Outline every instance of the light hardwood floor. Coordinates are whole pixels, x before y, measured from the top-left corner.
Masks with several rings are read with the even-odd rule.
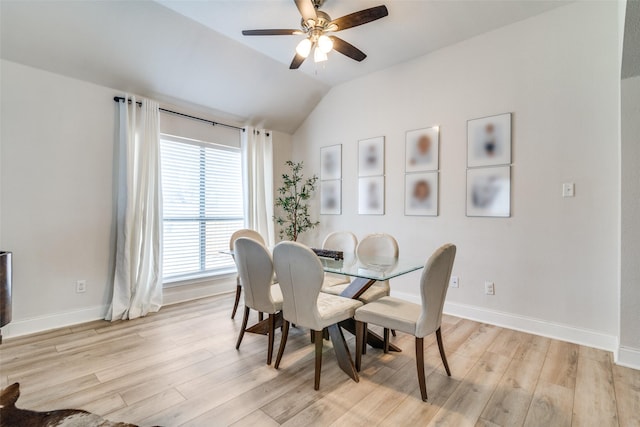
[[[112,323],[99,321],[22,338],[8,339],[0,347],[0,385],[21,382],[22,395],[17,406],[37,410],[82,408],[114,420],[149,425],[178,426],[274,426],[278,425],[369,426],[522,426],[640,426],[640,371],[615,366],[608,352],[452,317],[443,318],[443,337],[453,377],[446,377],[433,336],[425,339],[425,363],[429,401],[421,402],[416,375],[413,337],[401,334],[393,340],[404,352],[386,354],[370,348],[365,356],[359,384],[352,381],[338,368],[330,343],[326,340],[320,391],[313,391],[313,351],[308,332],[292,327],[280,371],[266,365],[266,337],[246,333],[239,352],[234,347],[242,316],[229,320],[233,300],[230,294],[162,308],[160,312],[138,320]],[[348,343],[353,353],[354,338],[347,333]]]

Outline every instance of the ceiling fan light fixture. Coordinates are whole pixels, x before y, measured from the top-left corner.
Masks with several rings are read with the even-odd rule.
[[[305,38],[298,44],[296,48],[296,52],[301,56],[305,58],[309,56],[311,50],[312,44],[312,42],[307,38]]]
[[[321,35],[318,40],[318,46],[321,51],[326,54],[330,52],[333,48],[333,42],[329,37],[325,35]]]
[[[319,47],[316,47],[314,50],[314,60],[316,63],[326,61],[328,58],[326,53],[322,51],[323,50]]]

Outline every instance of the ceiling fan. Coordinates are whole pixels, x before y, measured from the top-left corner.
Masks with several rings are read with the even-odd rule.
[[[319,10],[325,0],[294,0],[297,7],[302,16],[301,25],[301,30],[287,29],[271,29],[245,30],[241,33],[246,36],[285,35],[303,35],[307,36],[296,46],[296,54],[291,63],[290,69],[298,69],[313,49],[314,53],[314,61],[319,62],[327,60],[327,53],[333,49],[359,62],[366,58],[366,54],[354,46],[338,37],[325,34],[343,30],[371,22],[389,15],[387,8],[383,5],[366,9],[332,20],[328,14]]]

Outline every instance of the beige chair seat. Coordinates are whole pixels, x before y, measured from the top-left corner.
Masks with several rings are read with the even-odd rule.
[[[330,273],[325,273],[324,279],[321,290],[323,292],[333,293],[335,295],[339,295],[329,291],[330,288],[336,286],[345,284],[349,285],[350,281],[347,277],[339,275],[335,275]]]
[[[353,317],[355,310],[363,305],[360,301],[323,293],[319,293],[317,301],[318,312],[320,316],[319,322],[314,327],[314,329],[319,330],[348,318]]]
[[[280,287],[277,283],[275,283],[271,285],[270,292],[272,300],[273,300],[275,311],[282,311],[283,297]]]
[[[357,321],[379,325],[381,324],[388,328],[398,330],[410,334],[415,334],[418,320],[422,310],[420,305],[409,302],[396,298],[387,296],[367,304],[356,312],[355,318]]]
[[[381,283],[376,283],[364,292],[357,300],[364,302],[362,303],[368,304],[388,295],[389,291],[388,287]],[[323,288],[321,292],[334,295],[340,295],[350,284],[340,284],[342,285],[337,285],[327,288]]]

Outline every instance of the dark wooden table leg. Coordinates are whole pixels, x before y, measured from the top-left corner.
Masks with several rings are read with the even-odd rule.
[[[355,278],[351,283],[340,295],[344,297],[353,299],[357,299],[368,289],[376,282],[375,280],[363,278]]]
[[[341,329],[336,323],[328,327],[329,334],[331,339],[339,366],[344,372],[356,382],[359,382],[359,378],[345,340]]]
[[[369,329],[368,328],[366,336],[366,342],[373,347],[376,348],[384,349],[384,338]],[[355,335],[356,333],[355,321],[352,319],[348,319],[339,323],[340,326]],[[389,351],[401,352],[403,350],[392,343],[389,343]]]

